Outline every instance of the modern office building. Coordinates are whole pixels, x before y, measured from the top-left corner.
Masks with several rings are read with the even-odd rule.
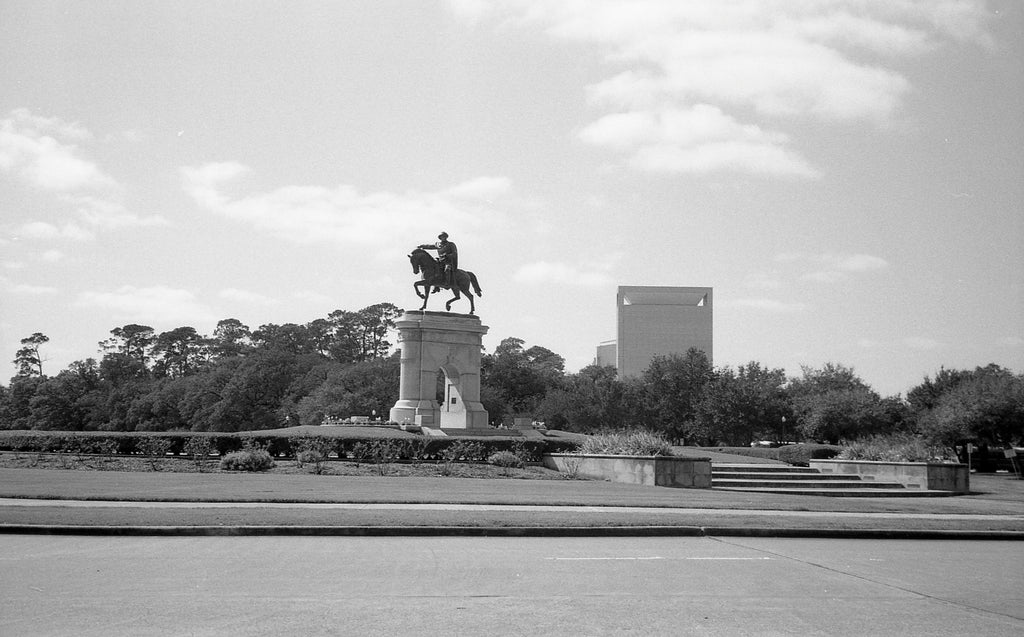
[[[595,364],[603,367],[608,366],[617,367],[617,341],[615,340],[601,342],[597,347],[597,352]]]
[[[702,351],[713,361],[713,296],[711,287],[619,286],[617,297],[617,313],[618,337],[616,343],[606,342],[598,346],[596,364],[611,364],[613,351],[619,378],[639,376],[646,370],[654,356],[686,353],[691,347]]]

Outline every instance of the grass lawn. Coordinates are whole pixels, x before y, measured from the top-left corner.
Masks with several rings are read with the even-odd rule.
[[[479,463],[390,463],[385,465],[329,460],[318,474],[315,466],[281,458],[268,473],[223,472],[214,458],[197,463],[187,458],[155,458],[1,452],[0,457],[0,497],[16,498],[119,501],[125,505],[80,507],[0,505],[0,524],[38,524],[124,526],[431,526],[511,527],[684,526],[784,529],[818,528],[840,529],[1024,531],[1024,481],[1005,474],[972,474],[970,495],[944,498],[839,498],[747,493],[705,489],[675,489],[583,480],[566,480],[562,474],[535,466],[512,470]],[[566,507],[558,510],[392,510],[368,507],[329,507],[329,503],[372,504],[405,504],[548,505]],[[196,507],[159,506],[160,502],[207,503]],[[622,507],[623,511],[591,510],[587,507]],[[267,506],[238,507],[231,503],[261,503]],[[641,512],[624,507],[645,507]]]

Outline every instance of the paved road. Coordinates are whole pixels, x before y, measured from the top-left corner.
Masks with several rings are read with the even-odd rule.
[[[857,635],[880,634],[943,635],[1024,635],[1024,609],[1019,602],[1024,583],[1024,558],[1016,542],[984,542],[673,538],[540,538],[244,537],[132,538],[0,535],[0,635],[89,635],[546,634]]]

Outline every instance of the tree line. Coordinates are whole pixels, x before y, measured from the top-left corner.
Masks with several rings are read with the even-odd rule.
[[[896,432],[916,433],[948,447],[968,440],[997,447],[1024,443],[1024,376],[993,364],[971,370],[941,370],[901,396],[881,397],[850,368],[830,362],[819,368],[804,367],[797,378],[753,361],[737,367],[713,367],[701,351],[655,357],[641,377],[620,379],[612,367],[588,366],[576,373],[566,373],[564,358],[542,346],[526,347],[524,340],[510,336],[481,358],[481,400],[495,425],[521,416],[544,421],[548,427],[584,433],[637,428],[657,432],[679,444],[745,446],[757,440],[837,442]],[[52,378],[43,374],[40,349],[49,339],[40,332],[24,339],[14,361],[17,372],[7,388],[0,386],[0,429],[242,431],[321,423],[325,416],[386,415],[398,394],[400,360],[390,341],[400,309],[384,302],[354,312],[340,310],[305,324],[264,325],[253,331],[236,319],[221,320],[210,337],[186,326],[158,334],[149,326],[132,324],[114,328],[100,346],[102,358],[75,362]],[[439,371],[439,395],[444,384]]]
[[[482,400],[492,415],[497,410],[537,414],[549,427],[578,432],[638,428],[655,431],[680,444],[744,446],[756,441],[790,442],[809,441],[836,443],[880,434],[901,433],[919,434],[944,447],[968,441],[997,446],[1024,444],[1024,376],[993,364],[971,370],[941,370],[910,390],[906,396],[880,396],[850,368],[830,362],[819,368],[803,367],[800,376],[790,379],[782,369],[773,369],[753,361],[737,367],[712,367],[705,354],[693,348],[684,355],[656,356],[640,377],[619,379],[613,367],[588,366],[575,374],[563,374],[564,360],[541,347],[523,349],[520,339],[507,339],[484,361]]]
[[[372,414],[394,403],[399,370],[389,339],[401,310],[389,303],[380,303],[355,311],[339,310],[305,324],[267,324],[253,330],[235,318],[220,320],[212,335],[203,335],[188,325],[158,333],[148,325],[130,324],[111,329],[109,338],[98,343],[101,357],[76,361],[53,377],[43,375],[41,348],[49,339],[39,332],[23,340],[13,362],[18,371],[7,387],[0,387],[0,429],[134,431],[238,431],[274,428],[287,424],[318,424],[327,413]]]

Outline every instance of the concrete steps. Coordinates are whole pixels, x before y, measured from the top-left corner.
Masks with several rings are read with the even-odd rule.
[[[735,491],[803,495],[817,495],[837,497],[938,497],[951,495],[950,491],[932,491],[906,487],[898,482],[887,482],[871,480],[858,475],[824,474],[815,469],[782,465],[712,463],[712,488]]]

